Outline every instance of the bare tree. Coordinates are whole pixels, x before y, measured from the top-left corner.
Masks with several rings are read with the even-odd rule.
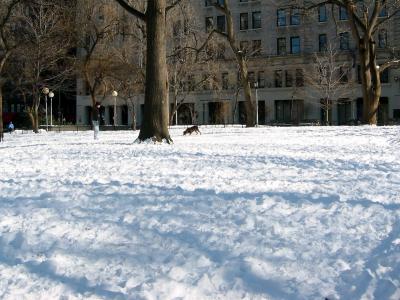
[[[102,101],[110,91],[110,85],[108,81],[119,67],[118,60],[115,59],[115,55],[119,52],[115,46],[119,27],[119,15],[117,10],[114,6],[106,4],[100,1],[90,0],[82,1],[77,13],[77,22],[76,31],[78,50],[78,73],[82,76],[86,90],[90,95],[92,106],[92,121],[99,121],[99,108]]]
[[[160,142],[165,140],[168,144],[172,142],[168,129],[169,119],[169,113],[168,76],[167,69],[166,32],[167,24],[166,22],[167,12],[180,2],[180,0],[172,1],[169,6],[166,0],[146,0],[147,6],[145,11],[141,10],[127,1],[123,0],[116,0],[122,7],[134,16],[146,24],[147,43],[146,54],[146,73],[145,96],[144,117],[138,139],[139,142],[149,139]]]
[[[342,9],[347,16],[352,35],[356,43],[359,58],[363,98],[363,123],[368,124],[377,124],[377,113],[382,90],[380,78],[382,72],[391,66],[400,64],[400,59],[392,54],[394,53],[390,51],[383,57],[378,57],[378,53],[375,38],[381,28],[388,22],[393,19],[400,11],[400,1],[396,0],[384,0],[380,1],[370,0],[361,1],[353,0],[312,0],[310,1],[303,1],[307,10],[313,9],[321,5],[330,4],[334,7]],[[383,61],[379,64],[378,59]]]
[[[0,142],[2,142],[4,137],[3,130],[3,87],[6,82],[6,77],[3,72],[6,64],[16,46],[15,40],[13,35],[11,34],[12,30],[12,24],[15,23],[15,19],[13,18],[13,14],[16,6],[21,0],[4,0],[0,8]]]
[[[324,112],[325,119],[324,122],[327,125],[332,121],[329,119],[330,111],[335,104],[341,104],[345,101],[350,101],[354,90],[354,80],[352,80],[350,72],[352,66],[348,59],[340,60],[340,54],[335,44],[329,42],[324,52],[316,53],[314,56],[314,63],[310,65],[304,76],[306,88],[298,89],[294,92],[303,96],[303,98],[311,100],[311,103],[318,105]]]
[[[189,95],[211,81],[215,75],[213,57],[205,51],[198,50],[198,43],[207,37],[202,31],[197,21],[195,10],[191,2],[187,1],[178,4],[176,9],[170,13],[169,17],[172,21],[168,27],[167,33],[169,48],[167,52],[167,57],[170,91],[172,95],[172,109],[170,113],[170,125],[174,119],[178,125],[178,112],[180,108],[184,106],[190,109],[190,116],[191,122],[194,122],[195,111],[190,104],[185,103]]]
[[[246,116],[246,127],[254,127],[256,123],[255,116],[255,105],[257,105],[253,99],[251,89],[251,83],[248,74],[248,57],[246,49],[241,49],[239,44],[237,41],[235,32],[234,27],[234,23],[229,0],[225,0],[223,1],[214,1],[214,7],[220,12],[225,15],[226,19],[226,32],[222,32],[222,31],[218,29],[214,29],[211,33],[217,33],[223,38],[227,41],[233,53],[239,68],[240,79],[245,100]]]
[[[41,104],[42,90],[45,87],[57,89],[71,76],[73,68],[69,60],[69,52],[73,44],[73,38],[68,27],[71,23],[70,7],[63,1],[38,0],[33,2],[28,1],[19,6],[18,15],[19,22],[17,28],[19,34],[23,39],[22,46],[18,50],[13,61],[14,72],[11,74],[13,81],[24,100],[27,107],[27,111],[30,116],[33,130],[37,133],[39,128],[39,109]]]

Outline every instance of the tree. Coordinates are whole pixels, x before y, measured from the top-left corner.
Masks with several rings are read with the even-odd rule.
[[[227,27],[225,32],[220,31],[222,30],[215,29],[210,33],[216,32],[227,41],[234,55],[237,62],[239,68],[240,80],[245,99],[246,117],[246,127],[254,127],[256,123],[255,118],[255,105],[257,105],[253,99],[251,89],[251,83],[248,74],[248,65],[247,61],[248,59],[246,49],[241,49],[236,39],[236,38],[232,13],[230,7],[229,0],[222,1],[215,1],[214,6],[218,11],[225,15]]]
[[[118,51],[115,45],[117,37],[119,25],[119,16],[117,11],[114,6],[104,4],[95,0],[82,1],[77,11],[77,25],[75,34],[77,38],[78,52],[78,73],[82,76],[86,89],[89,93],[92,105],[92,121],[99,121],[100,114],[99,109],[102,100],[110,91],[109,79],[113,76],[114,71],[118,69],[119,65],[115,57]],[[104,97],[99,98],[100,94]]]
[[[70,12],[72,3],[67,4],[63,1],[37,0],[39,1],[28,1],[19,6],[18,13],[18,22],[16,29],[23,42],[19,48],[13,60],[13,66],[12,79],[22,97],[25,101],[28,113],[31,119],[33,131],[37,133],[39,129],[39,111],[41,104],[42,92],[43,88],[47,87],[53,89],[59,88],[72,74],[72,66],[70,63],[70,56],[69,52],[73,44],[73,37],[70,33],[69,25],[72,25]]]
[[[309,69],[305,73],[305,84],[308,89],[300,89],[295,93],[303,95],[305,99],[311,99],[312,103],[317,104],[324,112],[324,124],[329,125],[331,121],[329,118],[330,112],[334,104],[341,104],[345,101],[350,101],[349,98],[353,95],[354,86],[353,81],[350,77],[351,62],[347,59],[340,61],[339,53],[335,44],[328,43],[325,51],[314,55],[314,63],[309,65]]]
[[[166,48],[166,17],[167,11],[174,7],[180,1],[178,0],[170,5],[167,5],[167,0],[147,0],[147,10],[143,12],[136,8],[125,0],[116,0],[123,8],[146,24],[147,43],[146,62],[145,104],[144,105],[144,117],[138,139],[139,142],[151,139],[158,142],[164,141],[168,143],[172,142],[168,129],[169,119],[169,106],[168,83]]]
[[[16,46],[15,42],[9,39],[13,38],[12,29],[12,25],[13,13],[16,6],[21,0],[7,0],[2,2],[0,9],[0,142],[2,142],[4,137],[3,130],[3,87],[6,82],[6,77],[3,72],[5,68],[6,63],[11,55]]]
[[[380,0],[382,1],[370,0],[361,1],[353,0],[317,0],[307,2],[306,10],[315,8],[321,5],[329,4],[342,10],[347,15],[352,35],[356,43],[359,60],[363,99],[363,123],[368,124],[377,124],[377,113],[382,90],[380,79],[381,73],[391,66],[399,64],[400,60],[392,55],[390,52],[383,58],[378,58],[378,53],[376,45],[375,38],[379,31],[385,23],[394,18],[400,12],[400,1],[396,0]],[[379,65],[378,60],[382,59],[384,61]]]

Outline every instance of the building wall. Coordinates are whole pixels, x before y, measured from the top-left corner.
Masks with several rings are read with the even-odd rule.
[[[333,12],[337,21],[335,26],[331,9],[327,7],[326,12],[327,20],[319,22],[318,10],[299,17],[300,25],[291,25],[291,10],[285,9],[285,16],[286,25],[278,26],[278,10],[285,6],[286,1],[262,1],[258,0],[243,2],[231,0],[233,18],[234,18],[238,42],[248,41],[249,47],[252,48],[253,41],[261,41],[261,51],[259,55],[249,58],[249,71],[255,73],[256,81],[260,71],[264,73],[264,85],[257,90],[258,100],[265,103],[265,109],[260,118],[264,120],[266,124],[276,122],[277,108],[277,101],[304,100],[302,122],[321,120],[321,110],[317,99],[312,99],[307,96],[307,86],[303,88],[299,87],[294,83],[292,87],[287,87],[284,80],[281,88],[275,86],[275,71],[281,70],[284,75],[286,71],[292,72],[294,82],[296,70],[300,69],[306,72],[313,61],[315,54],[319,52],[319,34],[326,34],[328,40],[340,48],[340,40],[339,35],[344,32],[348,32],[349,38],[349,49],[339,51],[338,63],[346,61],[351,65],[350,76],[353,80],[357,80],[357,54],[347,20],[340,20],[339,11],[337,7]],[[243,96],[240,92],[237,100],[235,96],[237,84],[237,67],[228,46],[225,45],[225,59],[217,61],[220,66],[220,73],[216,76],[221,78],[223,73],[227,73],[228,83],[227,88],[216,91],[205,90],[199,89],[190,93],[185,102],[193,104],[197,113],[197,119],[193,122],[201,124],[211,123],[210,110],[216,107],[213,103],[218,102],[224,103],[223,108],[229,115],[219,120],[228,123],[240,123],[239,103],[243,101]],[[392,119],[395,109],[400,109],[400,73],[398,69],[389,69],[389,82],[383,84],[382,96],[388,99],[387,109],[388,114],[387,118]],[[216,27],[217,19],[220,14],[214,7],[205,5],[206,1],[193,1],[200,25],[206,33],[206,18],[212,17]],[[399,17],[395,17],[392,21],[386,24],[388,47],[396,47],[400,45]],[[347,107],[349,119],[357,119],[357,98],[362,98],[360,84],[355,84],[352,88],[352,95]],[[88,122],[82,115],[84,111],[83,107],[90,106],[90,100],[85,96],[78,96],[78,103],[77,107],[78,123]],[[294,36],[300,38],[300,53],[291,53],[291,40]],[[252,15],[261,11],[261,28],[253,28]],[[143,105],[143,95],[136,100],[137,124],[141,122],[141,114],[140,105]],[[331,113],[333,124],[339,124],[339,107],[335,104]],[[248,28],[240,31],[240,15],[248,13]],[[278,53],[278,41],[281,37],[286,39],[286,53]],[[385,58],[387,49],[380,49],[380,56]],[[199,69],[193,76],[201,77],[203,72]],[[112,99],[108,99],[104,102],[105,106],[111,105]],[[123,105],[123,99],[119,99],[119,105]]]

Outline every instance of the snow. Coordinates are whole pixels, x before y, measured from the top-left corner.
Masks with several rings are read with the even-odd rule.
[[[175,144],[133,144],[138,132],[100,132],[98,141],[93,139],[93,132],[82,132],[27,134],[17,133],[5,136],[5,142],[0,144],[0,299],[325,299],[400,299],[400,127],[357,127],[265,127],[249,129],[234,127],[227,128],[201,127],[202,135],[182,136],[183,128],[170,129]]]

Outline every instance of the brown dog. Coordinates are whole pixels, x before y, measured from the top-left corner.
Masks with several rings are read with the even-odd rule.
[[[190,134],[190,135],[194,132],[196,132],[196,134],[201,134],[201,132],[199,130],[198,126],[194,125],[196,126],[188,127],[185,131],[184,129],[183,135]]]

